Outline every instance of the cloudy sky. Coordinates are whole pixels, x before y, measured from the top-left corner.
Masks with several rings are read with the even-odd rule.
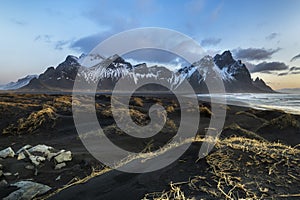
[[[262,78],[274,88],[300,87],[300,28],[299,24],[300,16],[300,0],[250,0],[246,1],[236,0],[179,0],[175,1],[167,0],[163,1],[155,0],[136,0],[128,1],[118,0],[114,1],[104,0],[63,0],[40,1],[32,0],[16,0],[10,1],[1,1],[0,12],[0,49],[1,61],[0,84],[15,80],[28,74],[38,74],[44,71],[48,66],[54,66],[63,61],[68,54],[79,56],[83,52],[87,53],[96,45],[106,38],[118,32],[134,28],[145,27],[160,27],[172,29],[183,33],[198,41],[208,53],[212,54],[227,50],[231,50],[236,59],[242,59],[252,73],[253,78],[258,76]]]

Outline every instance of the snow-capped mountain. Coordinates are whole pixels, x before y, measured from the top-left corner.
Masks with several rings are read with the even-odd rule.
[[[247,68],[240,60],[234,60],[230,51],[226,51],[220,55],[218,54],[214,57],[206,56],[189,66],[183,67],[176,71],[172,71],[163,66],[149,66],[145,63],[134,65],[126,61],[118,55],[114,55],[108,58],[105,58],[99,55],[83,55],[78,58],[74,56],[67,56],[66,60],[60,64],[56,68],[51,67],[38,77],[31,80],[28,85],[24,86],[22,90],[54,90],[58,91],[67,90],[72,91],[74,83],[77,74],[81,82],[98,84],[98,90],[112,90],[120,79],[126,80],[130,84],[137,84],[141,81],[149,80],[155,83],[142,89],[149,91],[156,91],[161,89],[157,84],[163,83],[173,90],[179,87],[185,79],[190,83],[195,91],[199,93],[203,93],[208,92],[205,82],[208,79],[213,80],[214,78],[221,77],[224,83],[227,92],[273,92],[273,90],[269,87],[260,79],[253,81]],[[90,67],[84,67],[82,63],[89,63]]]
[[[37,75],[29,75],[25,77],[17,80],[16,82],[11,82],[7,84],[3,85],[0,86],[0,90],[13,90],[18,89],[28,84],[33,78],[37,78],[39,76]]]
[[[221,77],[224,83],[225,88],[227,92],[273,92],[273,90],[268,86],[260,79],[253,81],[251,77],[250,73],[244,64],[239,60],[234,60],[230,51],[226,51],[221,54],[222,55],[218,54],[214,57],[206,56],[197,62],[194,63],[190,66],[185,67],[180,69],[177,73],[182,82],[186,78],[194,88],[195,92],[208,92],[206,86],[204,82],[209,77],[210,80],[213,80],[217,75]]]

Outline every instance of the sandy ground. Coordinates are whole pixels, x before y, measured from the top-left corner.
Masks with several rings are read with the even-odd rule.
[[[203,102],[199,102],[200,118],[197,141],[193,143],[183,156],[170,165],[155,172],[139,174],[124,173],[116,170],[108,170],[100,176],[95,175],[106,167],[98,161],[87,151],[79,138],[73,122],[70,96],[27,94],[0,94],[0,150],[11,146],[15,151],[27,144],[33,145],[44,144],[51,146],[56,149],[63,149],[72,151],[72,161],[66,162],[67,166],[59,170],[55,170],[53,162],[47,161],[33,169],[25,169],[31,161],[12,158],[0,159],[4,172],[11,172],[11,176],[2,176],[0,180],[5,180],[9,183],[14,183],[21,180],[30,180],[50,186],[53,190],[39,198],[61,199],[164,199],[161,197],[184,199],[193,198],[197,199],[254,198],[297,198],[300,189],[299,162],[299,151],[297,147],[290,149],[300,143],[300,117],[287,114],[280,111],[259,111],[248,108],[234,107],[225,107],[227,114],[224,128],[220,136],[220,140],[210,155],[203,159],[197,160],[198,153],[211,117],[216,117],[210,111],[210,104]],[[176,133],[179,123],[181,114],[178,102],[170,96],[150,97],[152,96],[135,97],[130,100],[131,117],[139,126],[149,123],[148,108],[157,102],[168,110],[168,119],[166,125],[159,135],[146,139],[136,139],[128,136],[116,127],[110,109],[110,95],[104,95],[96,96],[96,103],[97,117],[107,136],[116,144],[129,151],[139,152],[143,150],[152,151],[164,146]],[[0,189],[0,199],[18,188],[3,185]],[[59,190],[88,176],[94,171],[94,177],[85,182],[81,181],[63,190]],[[277,149],[288,153],[282,158]],[[255,168],[250,159],[257,157]],[[276,182],[279,177],[283,178],[281,186]],[[239,165],[222,165],[230,162],[239,163]],[[278,142],[283,146],[273,146]],[[265,154],[257,152],[260,148]],[[286,165],[288,158],[291,162]],[[249,145],[247,149],[242,148]],[[269,173],[270,168],[274,170]],[[264,175],[264,179],[259,179]],[[267,184],[264,180],[269,180]]]

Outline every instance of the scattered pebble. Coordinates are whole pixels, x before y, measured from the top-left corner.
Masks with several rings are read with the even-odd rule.
[[[59,175],[55,180],[55,181],[59,181],[61,179],[61,175]]]
[[[61,169],[62,168],[66,166],[66,163],[62,162],[63,163],[60,163],[55,166],[55,170]]]
[[[37,176],[38,174],[38,170],[39,169],[35,168],[34,176]]]
[[[57,170],[62,168],[68,165],[65,164],[67,163],[62,162],[64,163],[60,163],[54,166],[56,167],[53,169]]]
[[[27,165],[26,164],[25,169],[32,170],[35,168],[33,165]]]

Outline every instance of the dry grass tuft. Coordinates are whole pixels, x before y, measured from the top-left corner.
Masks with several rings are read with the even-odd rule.
[[[42,109],[42,110],[31,113],[28,117],[22,118],[19,119],[16,124],[12,124],[3,130],[3,134],[13,133],[14,134],[19,134],[32,133],[40,129],[41,128],[45,128],[50,129],[54,127],[57,116],[56,115],[55,109],[50,107],[46,107]]]
[[[211,110],[205,106],[199,106],[199,111],[201,116],[208,117],[209,118],[215,115],[211,112]]]
[[[149,193],[144,196],[142,200],[192,200],[195,198],[186,198],[186,197],[183,191],[181,189],[179,185],[183,183],[170,183],[170,190],[168,191],[159,192]]]
[[[239,112],[234,113],[237,115],[245,115],[249,117],[251,117],[255,119],[257,119],[264,123],[265,123],[268,121],[262,118],[257,117],[256,115],[250,112],[243,111],[239,111]]]
[[[215,191],[214,195],[219,198],[232,199],[259,199],[274,198],[280,195],[289,195],[294,193],[293,189],[295,185],[299,185],[300,181],[299,173],[300,169],[299,160],[300,162],[300,150],[279,143],[275,143],[256,141],[258,140],[239,137],[232,137],[218,142],[217,145],[218,150],[207,157],[207,163],[211,166],[213,177],[217,187],[217,191]]]
[[[174,106],[170,105],[169,107],[168,105],[166,109],[167,113],[171,113],[175,112],[175,110]]]
[[[145,106],[144,105],[143,100],[142,99],[138,97],[134,97],[133,100],[133,105],[141,107]]]
[[[172,183],[170,190],[161,192],[150,193],[145,195],[144,199],[162,200],[175,199],[190,199],[203,197],[211,199],[271,199],[300,197],[297,187],[300,183],[300,178],[299,174],[300,168],[300,149],[298,149],[278,143],[274,143],[239,137],[231,137],[217,142],[215,151],[206,157],[206,161],[209,165],[205,173],[198,176],[190,177],[188,181],[179,183]]]
[[[233,136],[246,137],[251,139],[255,139],[263,141],[267,141],[264,138],[253,132],[240,127],[238,124],[234,123],[235,124],[231,124],[231,125],[224,128],[222,133],[221,136],[228,136],[232,137]]]
[[[272,121],[266,122],[265,122],[259,129],[267,127],[272,127],[272,128],[281,130],[287,128],[293,128],[300,129],[300,125],[299,121],[295,119],[295,117],[290,114],[285,114],[281,116],[271,120]]]

